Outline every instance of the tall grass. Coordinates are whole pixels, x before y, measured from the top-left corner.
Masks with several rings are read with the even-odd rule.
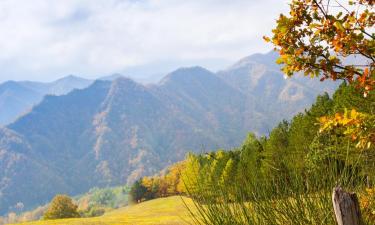
[[[349,164],[346,160],[343,162],[333,157],[329,157],[322,161],[322,165],[310,170],[293,169],[283,173],[276,170],[274,176],[259,175],[250,180],[237,178],[235,183],[231,185],[221,185],[220,182],[214,182],[209,185],[205,182],[195,182],[195,187],[189,187],[189,181],[186,179],[186,185],[190,196],[194,201],[194,210],[190,210],[194,219],[194,224],[223,225],[257,224],[262,225],[286,225],[290,224],[297,225],[325,225],[336,224],[333,210],[332,199],[332,191],[335,186],[339,186],[350,191],[361,192],[365,187],[365,179],[358,171],[357,167],[361,156]],[[203,178],[202,174],[196,176]]]

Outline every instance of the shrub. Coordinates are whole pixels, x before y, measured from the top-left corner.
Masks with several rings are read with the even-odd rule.
[[[68,218],[76,218],[80,217],[79,213],[77,211],[77,205],[75,205],[70,197],[66,195],[56,195],[52,201],[51,202],[47,211],[45,212],[44,217],[45,220],[55,219]]]

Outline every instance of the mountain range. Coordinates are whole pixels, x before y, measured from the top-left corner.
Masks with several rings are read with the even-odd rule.
[[[112,80],[102,80],[79,82],[75,86],[70,83],[62,86],[69,87],[72,91],[68,92],[66,88],[53,88],[43,93],[60,95],[47,95],[28,112],[6,126],[0,129],[0,214],[7,212],[19,202],[23,203],[26,209],[48,201],[57,193],[79,194],[95,186],[100,187],[134,182],[140,176],[153,174],[174,162],[183,159],[188,151],[199,152],[219,148],[229,149],[239,145],[249,131],[259,135],[264,135],[283,119],[288,119],[311,105],[317,95],[325,91],[331,93],[337,88],[337,83],[324,83],[301,76],[288,79],[284,79],[279,67],[274,63],[277,57],[277,53],[271,52],[267,54],[256,54],[245,58],[227,69],[215,73],[200,67],[181,68],[167,75],[158,84],[142,85],[122,76]],[[28,92],[34,88],[19,88],[19,84],[7,90],[15,95],[32,96]],[[29,101],[37,102],[34,98]]]
[[[66,94],[75,89],[81,89],[89,86],[93,81],[78,77],[76,76],[70,75],[60,79],[53,82],[46,83],[40,82],[22,81],[18,82],[14,81],[8,81],[4,83],[0,84],[0,126],[8,124],[16,120],[19,116],[28,112],[31,108],[42,100],[45,95],[61,95]]]

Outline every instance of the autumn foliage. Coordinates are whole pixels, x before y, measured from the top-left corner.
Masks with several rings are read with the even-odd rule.
[[[374,94],[375,82],[375,40],[374,27],[375,19],[374,0],[352,0],[348,1],[312,0],[292,0],[289,15],[281,14],[274,29],[272,38],[264,37],[265,40],[273,43],[280,54],[280,57],[277,62],[283,65],[282,70],[287,76],[291,76],[296,72],[303,72],[306,76],[319,77],[321,81],[328,79],[336,80],[341,79],[354,86],[362,92],[364,97]],[[322,127],[321,131],[339,131],[357,143],[357,147],[363,149],[375,144],[375,120],[373,115],[362,113],[352,108],[351,112],[337,113],[333,116],[322,117],[320,121]]]
[[[370,92],[374,90],[375,84],[375,37],[374,30],[375,16],[374,7],[375,1],[371,0],[342,1],[318,0],[293,0],[290,5],[290,10],[289,15],[283,15],[282,13],[277,21],[277,25],[273,31],[273,38],[265,37],[265,40],[273,43],[280,54],[278,62],[283,65],[282,71],[287,75],[291,76],[296,72],[301,72],[312,77],[320,77],[321,80],[330,79],[335,80],[340,79],[345,80],[350,83],[356,82],[356,85],[361,88],[365,96]]]
[[[174,164],[158,175],[152,176],[146,176],[141,178],[132,185],[130,192],[130,197],[133,202],[139,202],[147,200],[175,195],[184,194],[184,182],[181,178],[181,173],[185,170],[186,162],[182,161]]]
[[[352,140],[357,142],[356,147],[363,149],[370,149],[371,145],[375,143],[375,131],[374,127],[375,123],[375,116],[363,113],[357,112],[354,108],[350,111],[347,110],[343,113],[337,113],[333,116],[324,116],[319,119],[321,126],[320,132],[329,131],[343,134],[349,136]]]
[[[65,195],[56,195],[51,202],[47,211],[45,212],[44,217],[45,220],[57,219],[68,218],[75,218],[80,217],[79,213],[77,211],[78,206],[74,204],[72,200],[69,196]]]

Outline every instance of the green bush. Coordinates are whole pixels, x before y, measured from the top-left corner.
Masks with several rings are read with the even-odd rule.
[[[94,206],[90,207],[88,210],[82,211],[80,211],[80,213],[81,217],[96,217],[104,215],[106,211],[106,208],[105,208],[101,206]]]

